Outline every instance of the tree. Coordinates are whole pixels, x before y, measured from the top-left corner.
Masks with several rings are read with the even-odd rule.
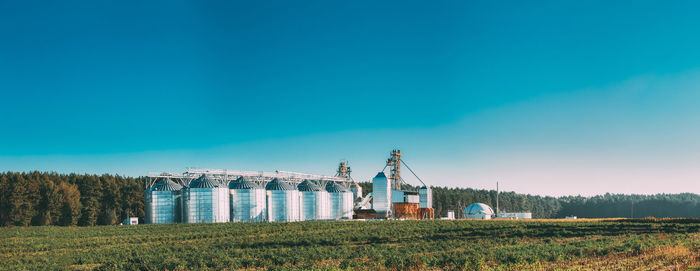
[[[78,185],[81,192],[81,202],[83,207],[81,211],[81,215],[78,224],[82,226],[92,226],[96,224],[100,210],[100,200],[102,195],[101,184],[96,175],[87,175],[79,179]]]
[[[38,218],[35,225],[53,225],[59,216],[61,204],[59,193],[59,187],[51,180],[47,174],[42,174],[39,186],[40,195],[39,204],[37,210],[38,214]]]
[[[9,202],[10,188],[9,181],[8,174],[3,174],[0,177],[0,226],[9,224],[8,219],[10,208]]]
[[[30,195],[29,182],[21,175],[15,175],[13,180],[10,181],[10,189],[8,195],[8,203],[9,211],[6,223],[8,225],[25,226],[29,225],[35,212],[34,206],[31,200]]]
[[[100,215],[98,220],[98,224],[103,225],[115,225],[118,221],[116,213],[114,209],[103,209],[102,213]]]
[[[76,185],[70,184],[65,182],[61,182],[58,186],[59,201],[61,206],[60,211],[60,215],[58,221],[58,225],[67,226],[72,226],[77,225],[78,219],[79,219],[82,205],[80,201],[80,193]]]

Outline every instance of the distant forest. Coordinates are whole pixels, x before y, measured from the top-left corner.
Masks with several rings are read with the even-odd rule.
[[[11,225],[21,226],[34,225],[62,225],[66,226],[77,225],[84,226],[117,224],[129,216],[137,216],[144,219],[144,194],[146,178],[136,178],[108,175],[59,174],[55,173],[37,172],[23,173],[8,172],[0,174],[0,225],[6,226]]]
[[[26,173],[6,172],[0,174],[0,226],[55,225],[73,226],[111,225],[117,224],[131,215],[144,219],[144,194],[147,178],[141,177],[135,178],[115,175],[62,174],[42,172],[32,172]],[[501,210],[514,211],[531,211],[534,218],[559,218],[570,215],[589,218],[622,217],[700,217],[700,195],[689,193],[677,194],[631,195],[608,194],[592,197],[569,196],[556,198],[526,195],[509,192],[502,192],[499,198]],[[467,205],[478,201],[495,207],[496,192],[492,191],[463,188],[453,188],[433,187],[433,205],[436,215],[445,216],[448,210],[454,210],[457,217],[461,216],[461,210]],[[364,194],[371,192],[371,183],[363,181],[362,185]]]
[[[510,192],[501,192],[499,196],[499,206],[501,211],[516,212],[522,211],[532,212],[533,218],[563,218],[567,216],[576,216],[580,218],[645,217],[700,217],[700,195],[691,193],[673,194],[640,195],[608,194],[591,197],[573,196],[556,197],[527,195]],[[496,210],[496,190],[478,190],[466,188],[431,187],[433,192],[433,206],[436,216],[446,217],[448,211],[455,211],[456,218],[461,218],[462,212],[467,205],[474,203],[484,203]],[[366,194],[372,191],[372,186],[370,182],[362,182],[363,193]],[[417,191],[417,187],[407,186],[407,189],[413,189]]]

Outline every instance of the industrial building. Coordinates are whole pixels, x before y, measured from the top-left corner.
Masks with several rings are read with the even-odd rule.
[[[228,222],[285,222],[315,220],[331,220],[352,219],[356,192],[361,199],[361,188],[351,191],[350,187],[352,182],[345,178],[279,171],[273,173],[229,171],[202,169],[188,169],[184,174],[157,173],[148,175],[152,178],[150,186],[145,192],[146,214],[145,223],[205,223]],[[173,179],[179,180],[182,184],[176,183]]]
[[[475,203],[468,206],[464,210],[463,217],[469,219],[490,219],[494,218],[499,219],[532,219],[532,212],[511,212],[501,211],[499,208],[499,197],[500,191],[498,181],[496,187],[496,212],[489,206],[483,203]]]
[[[532,213],[530,212],[509,212],[501,211],[503,212],[498,212],[497,217],[497,218],[502,219],[532,219]]]
[[[433,219],[434,213],[432,206],[432,190],[402,161],[400,150],[393,150],[385,166],[390,168],[390,176],[380,171],[372,180],[373,192],[363,196],[362,189],[350,176],[351,171],[347,161],[341,162],[335,176],[328,176],[282,171],[276,171],[271,173],[202,169],[188,169],[183,174],[161,173],[150,173],[149,185],[145,192],[146,216],[145,223],[205,223],[228,222],[278,222],[340,220],[358,218],[381,219]],[[424,185],[416,190],[402,189],[402,184],[406,181],[400,176],[402,164]]]
[[[511,212],[501,211],[499,208],[499,198],[500,192],[499,188],[499,184],[497,181],[496,186],[496,215],[495,217],[499,219],[532,219],[532,213],[530,212]]]
[[[483,203],[473,203],[465,208],[464,212],[463,217],[469,219],[490,219],[495,216],[493,209],[489,206]]]
[[[253,172],[188,168],[183,174],[161,173],[150,173],[149,185],[145,191],[145,222],[149,224],[172,223],[258,222],[282,222],[360,219],[434,219],[435,215],[432,207],[433,195],[431,188],[424,183],[404,161],[400,150],[392,150],[383,170],[377,173],[372,180],[372,192],[364,196],[361,186],[351,178],[351,169],[346,161],[340,162],[335,177],[284,171],[266,172]],[[499,207],[499,187],[496,183],[496,211],[484,203],[475,203],[468,206],[463,210],[463,218],[472,219],[532,219],[532,212],[500,212]],[[400,175],[404,166],[423,185],[416,189],[406,185],[406,180]],[[446,219],[454,219],[454,212],[448,212]],[[389,167],[388,174],[384,172]]]

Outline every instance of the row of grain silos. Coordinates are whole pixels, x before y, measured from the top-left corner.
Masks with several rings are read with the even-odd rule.
[[[354,198],[352,192],[343,186],[334,182],[330,182],[323,188],[321,183],[307,180],[296,185],[277,179],[270,180],[263,188],[260,184],[241,177],[227,185],[204,174],[184,187],[168,179],[163,179],[145,192],[146,210],[146,223],[174,223],[181,222],[185,223],[240,222],[271,222],[352,219]]]

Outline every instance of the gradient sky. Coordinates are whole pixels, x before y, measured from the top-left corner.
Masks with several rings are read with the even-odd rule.
[[[0,171],[43,171],[101,173],[141,176],[153,171],[183,172],[186,166],[260,171],[287,170],[332,175],[340,159],[350,160],[355,180],[367,180],[382,169],[391,148],[401,148],[408,163],[429,185],[493,189],[498,180],[503,190],[542,195],[591,195],[605,193],[700,193],[700,25],[698,1],[505,1],[271,1],[151,1],[0,1]]]

